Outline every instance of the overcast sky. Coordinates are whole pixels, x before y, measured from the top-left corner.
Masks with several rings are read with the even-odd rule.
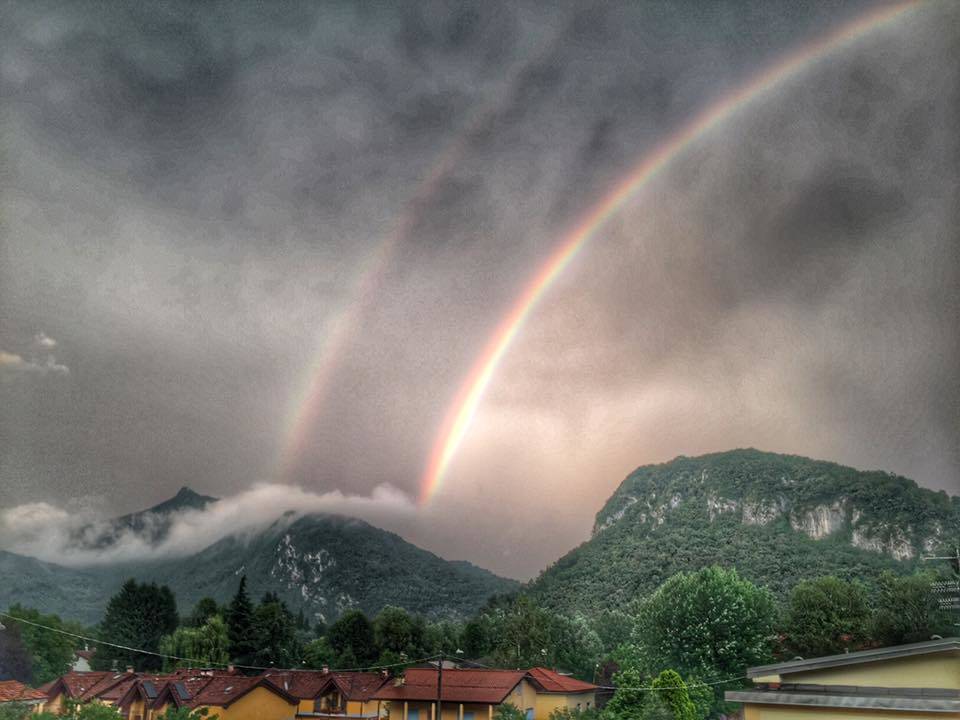
[[[0,15],[0,509],[33,502],[112,515],[155,504],[186,484],[207,495],[234,496],[261,482],[297,485],[290,498],[357,496],[344,506],[446,557],[469,559],[504,574],[526,578],[587,537],[596,510],[634,466],[745,445],[898,472],[934,489],[960,490],[960,302],[960,192],[960,4],[933,1],[811,65],[704,136],[611,220],[550,290],[505,358],[432,505],[413,508],[432,444],[455,394],[498,323],[557,243],[582,215],[671,132],[782,57],[879,5],[874,2],[493,3],[3,3]],[[323,361],[328,379],[293,455],[291,421],[305,400],[312,369]]]

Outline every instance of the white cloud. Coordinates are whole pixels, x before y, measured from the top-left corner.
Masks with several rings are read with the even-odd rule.
[[[169,533],[158,545],[152,545],[142,536],[129,531],[123,533],[115,544],[105,549],[94,549],[83,544],[83,539],[93,540],[109,527],[109,521],[82,513],[71,513],[46,503],[29,503],[0,512],[0,546],[13,552],[68,566],[79,566],[184,556],[199,551],[225,537],[257,531],[286,516],[290,521],[311,513],[334,513],[362,518],[378,526],[396,524],[416,513],[416,506],[409,496],[389,485],[377,486],[369,496],[351,495],[338,491],[315,493],[296,486],[273,484],[259,484],[234,496],[219,500],[203,510],[186,509],[173,515]]]
[[[17,354],[0,350],[0,377],[11,377],[30,374],[44,376],[49,374],[67,376],[70,371],[66,365],[59,363],[53,355],[47,355],[45,359],[26,359]]]
[[[49,350],[57,346],[57,341],[42,331],[34,335],[34,344],[43,349]]]

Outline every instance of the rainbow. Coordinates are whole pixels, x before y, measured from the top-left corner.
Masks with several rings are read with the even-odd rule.
[[[352,338],[361,326],[363,317],[376,298],[376,290],[381,283],[397,250],[413,230],[421,210],[441,185],[442,181],[458,167],[473,138],[487,129],[490,122],[509,100],[522,78],[522,73],[532,64],[536,64],[561,41],[561,36],[546,36],[530,55],[532,59],[514,64],[501,84],[501,90],[471,113],[461,132],[441,151],[410,199],[406,203],[393,232],[381,241],[362,265],[348,295],[349,301],[332,317],[311,363],[285,416],[283,440],[273,477],[282,483],[292,476],[311,438],[311,432],[322,413],[328,387]]]
[[[695,141],[767,91],[793,76],[823,56],[893,21],[918,4],[921,0],[912,0],[869,12],[830,34],[791,53],[741,87],[709,107],[661,144],[628,173],[599,203],[594,206],[562,241],[532,278],[505,317],[499,324],[456,395],[433,445],[421,483],[420,504],[425,505],[439,490],[452,460],[468,430],[484,395],[502,359],[543,296],[588,242],[622,206],[674,159]]]

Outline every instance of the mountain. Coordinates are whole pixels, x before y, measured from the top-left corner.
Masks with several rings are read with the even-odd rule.
[[[530,594],[547,606],[565,612],[586,612],[623,607],[648,593],[673,574],[713,564],[736,567],[742,575],[783,597],[801,579],[830,574],[869,582],[883,571],[910,572],[916,568],[920,556],[960,540],[960,498],[918,487],[914,481],[881,471],[864,472],[829,462],[746,449],[688,458],[681,456],[668,463],[640,467],[628,476],[597,514],[591,538],[553,564],[527,586]]]
[[[103,522],[84,526],[72,533],[71,540],[75,545],[88,549],[104,549],[113,545],[122,537],[131,533],[138,536],[151,545],[155,545],[167,537],[175,514],[184,510],[202,510],[218,499],[199,494],[187,487],[182,487],[175,496],[152,507]]]
[[[372,615],[389,603],[432,618],[458,618],[470,615],[492,595],[512,591],[519,583],[503,578],[468,563],[447,561],[392,534],[358,519],[326,514],[299,516],[288,514],[260,532],[225,538],[193,555],[167,560],[74,569],[0,551],[0,609],[16,602],[91,624],[100,620],[109,598],[128,577],[168,584],[176,595],[179,611],[185,615],[203,595],[226,603],[235,592],[241,575],[247,575],[249,591],[256,601],[269,590],[279,595],[295,613],[301,608],[309,617],[330,622],[347,609],[358,608]]]

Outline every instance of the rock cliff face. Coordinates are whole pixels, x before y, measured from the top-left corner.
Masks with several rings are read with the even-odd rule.
[[[597,516],[593,534],[597,534],[625,520],[644,524],[651,520],[663,525],[667,513],[685,504],[702,502],[709,522],[734,517],[745,525],[764,527],[781,520],[813,541],[841,537],[852,546],[905,561],[930,552],[944,541],[944,525],[952,525],[956,537],[958,499],[920,488],[912,481],[883,472],[862,472],[830,463],[746,450],[712,455],[694,459],[680,458],[664,465],[640,468],[628,477]],[[684,466],[691,462],[704,466],[692,472]],[[670,498],[668,504],[657,500],[666,492]],[[739,461],[744,465],[738,470],[732,469]]]
[[[749,450],[739,450],[693,458],[681,457],[665,464],[641,467],[629,475],[597,514],[591,539],[559,560],[530,585],[530,591],[546,603],[563,610],[594,606],[617,607],[652,589],[672,573],[716,563],[737,568],[746,576],[784,594],[800,579],[828,574],[868,581],[884,570],[912,572],[920,556],[960,540],[960,498],[920,488],[911,480],[880,471],[864,472],[827,462]]]

